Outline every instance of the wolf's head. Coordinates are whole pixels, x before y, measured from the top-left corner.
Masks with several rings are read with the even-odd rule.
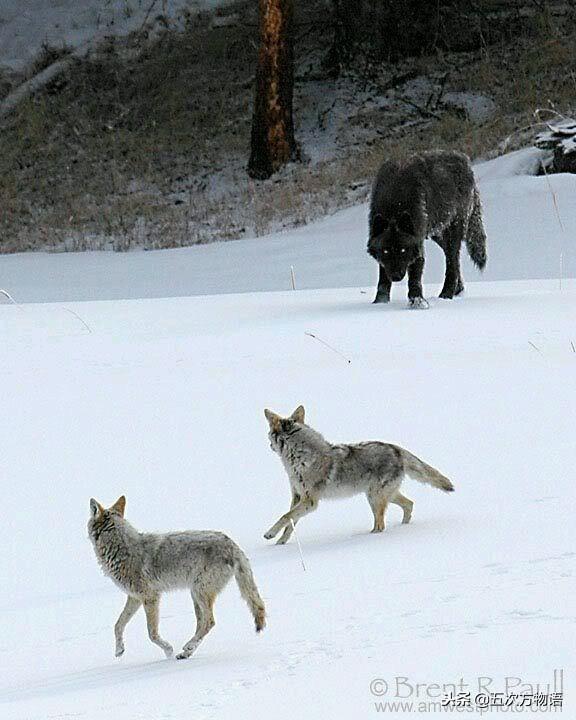
[[[123,519],[126,505],[126,499],[123,494],[110,508],[106,509],[94,499],[90,499],[90,516],[88,524],[88,530],[89,536],[92,541],[96,540],[103,530],[111,529],[115,526],[119,519]]]
[[[368,252],[385,270],[388,277],[391,281],[399,281],[403,279],[410,264],[423,255],[423,244],[409,212],[404,211],[393,217],[384,217],[380,212],[371,217],[370,228],[370,236],[368,244]]]
[[[273,451],[280,454],[286,437],[297,431],[304,425],[305,415],[305,410],[301,404],[289,417],[284,418],[267,409],[263,410],[269,425],[269,434],[270,446]]]

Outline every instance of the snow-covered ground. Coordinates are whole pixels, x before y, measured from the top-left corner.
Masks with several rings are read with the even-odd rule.
[[[140,28],[143,23],[161,14],[170,19],[177,18],[182,11],[208,10],[226,4],[227,0],[143,0],[2,0],[0,7],[0,64],[15,70],[22,70],[38,53],[44,44],[59,47],[76,48],[89,41],[104,36],[122,36]]]
[[[375,263],[366,255],[367,206],[361,205],[337,213],[317,223],[266,237],[165,251],[118,253],[109,252],[60,254],[36,253],[0,256],[0,289],[6,290],[19,302],[167,297],[291,289],[291,266],[293,266],[298,289],[367,285],[375,282],[377,271]],[[541,279],[576,276],[576,253],[573,248],[576,229],[576,175],[537,177],[522,174],[531,170],[542,151],[527,149],[478,165],[476,171],[482,195],[488,240],[489,262],[482,277],[462,251],[464,274],[468,280]],[[434,243],[428,241],[425,280],[441,283],[444,273],[444,255]],[[562,227],[555,208],[553,194],[556,199]]]
[[[507,676],[544,688],[564,668],[564,717],[574,717],[572,681],[575,640],[574,409],[576,398],[576,281],[564,278],[561,289],[554,271],[561,246],[567,259],[576,224],[572,178],[552,177],[566,230],[562,236],[543,179],[511,176],[527,156],[515,155],[479,168],[490,237],[491,273],[554,279],[469,282],[466,296],[453,301],[432,300],[429,312],[406,311],[404,291],[397,289],[391,306],[371,306],[373,268],[363,257],[365,207],[351,210],[303,230],[274,238],[190,250],[127,255],[27,256],[0,258],[0,285],[22,300],[54,301],[57,287],[67,302],[0,306],[0,391],[4,430],[0,438],[0,476],[3,480],[0,566],[2,623],[0,647],[0,717],[19,720],[79,717],[88,720],[354,719],[379,716],[375,703],[395,699],[395,677],[401,677],[398,696],[407,701],[438,701],[437,685],[461,683],[474,695],[481,677],[492,678],[491,690],[504,691]],[[141,529],[215,528],[231,534],[247,551],[269,611],[269,626],[259,638],[234,585],[216,603],[217,626],[190,661],[167,660],[147,638],[142,614],[127,627],[125,657],[114,660],[112,626],[124,602],[120,592],[100,573],[85,532],[90,496],[110,505],[123,492],[128,496],[127,517]],[[391,509],[385,534],[371,536],[371,512],[363,497],[324,504],[297,527],[307,571],[303,571],[296,542],[280,548],[263,541],[262,534],[288,506],[289,492],[283,468],[268,447],[263,407],[286,413],[305,403],[309,422],[334,441],[382,439],[404,445],[451,477],[457,490],[450,496],[407,480],[403,491],[416,502],[413,523],[402,527],[398,508]],[[188,286],[178,285],[179,293],[228,291],[236,270],[243,290],[268,288],[275,266],[276,289],[288,287],[290,263],[302,285],[353,285],[357,287],[156,299],[74,302],[70,298],[154,295],[169,287],[168,276],[188,261]],[[193,633],[193,612],[186,592],[164,598],[161,611],[162,634],[179,648]],[[64,272],[57,282],[47,276],[71,260],[84,263],[71,292]],[[147,278],[113,273],[115,259],[151,264],[133,266]],[[387,711],[392,718],[414,714],[407,708]],[[101,256],[110,264],[88,274]],[[348,358],[343,357],[305,333],[312,333]],[[511,270],[497,265],[521,256]],[[527,691],[509,679],[509,690]],[[426,286],[433,299],[439,286]]]

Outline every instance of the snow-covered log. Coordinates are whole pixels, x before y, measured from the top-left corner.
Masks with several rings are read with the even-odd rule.
[[[542,132],[536,137],[535,142],[536,147],[549,151],[543,160],[543,164],[547,172],[558,173],[576,173],[576,121],[572,120],[565,120],[567,121],[548,125],[548,129]]]
[[[0,122],[8,117],[18,106],[22,102],[43,89],[51,82],[64,73],[77,60],[87,56],[102,39],[102,37],[98,36],[91,41],[84,43],[75,49],[69,54],[60,58],[38,73],[28,80],[24,82],[11,92],[0,104]]]

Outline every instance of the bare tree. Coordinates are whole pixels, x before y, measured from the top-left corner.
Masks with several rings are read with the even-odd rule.
[[[251,177],[258,179],[268,178],[282,166],[297,156],[297,148],[294,136],[293,113],[294,56],[293,43],[293,0],[259,0],[260,45],[256,75],[256,89],[251,138],[251,152],[247,171]]]

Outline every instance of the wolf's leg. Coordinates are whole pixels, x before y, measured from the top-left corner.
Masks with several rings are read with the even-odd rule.
[[[403,524],[407,524],[410,522],[412,513],[413,506],[413,502],[398,491],[394,495],[391,499],[390,497],[390,502],[397,505],[401,507],[403,511]]]
[[[300,518],[316,509],[318,503],[317,499],[306,496],[289,511],[282,516],[264,535],[264,539],[271,539],[277,535],[283,528],[292,522],[296,523]]]
[[[291,521],[285,528],[283,533],[279,539],[276,544],[286,544],[293,532],[293,526]],[[300,500],[300,496],[298,493],[292,492],[291,510],[297,505]],[[294,520],[294,525],[296,524],[297,520]]]
[[[412,308],[425,309],[429,307],[428,302],[423,298],[422,277],[425,261],[423,256],[418,258],[408,266],[408,295],[409,303]]]
[[[123,654],[125,649],[124,645],[123,636],[124,630],[127,624],[137,611],[142,603],[139,599],[129,596],[128,595],[125,606],[120,615],[114,627],[116,647],[115,648],[115,654],[117,658]]]
[[[460,259],[460,250],[463,239],[463,230],[461,221],[456,220],[444,231],[443,240],[443,247],[445,255],[446,264],[445,279],[443,287],[439,297],[446,299],[452,299],[457,292],[459,278],[461,286],[460,293],[464,289],[461,282]]]
[[[374,516],[374,525],[371,533],[379,533],[385,530],[385,522],[384,518],[388,502],[388,497],[380,492],[367,492],[367,498]]]
[[[151,641],[163,649],[167,657],[171,657],[173,653],[173,648],[169,643],[163,640],[159,634],[158,628],[159,618],[159,604],[160,596],[158,595],[144,600],[144,607],[146,615],[148,632]]]
[[[376,295],[374,301],[375,304],[380,303],[388,303],[390,300],[391,282],[386,273],[384,268],[379,264],[379,277]]]
[[[182,652],[177,655],[177,659],[186,659],[194,653],[203,639],[215,625],[213,613],[213,605],[216,596],[196,593],[196,596],[192,590],[192,594],[197,622],[195,634],[182,648]]]

